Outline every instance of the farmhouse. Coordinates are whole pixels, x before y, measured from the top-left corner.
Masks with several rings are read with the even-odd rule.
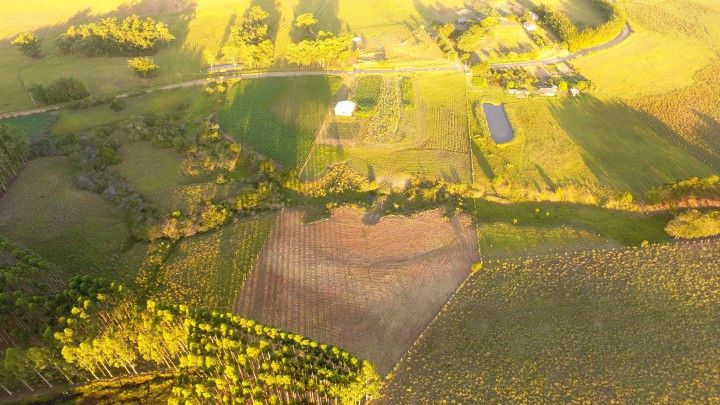
[[[345,100],[337,103],[334,108],[334,112],[336,116],[340,116],[351,117],[356,109],[357,105],[355,102],[349,100]]]
[[[518,89],[510,88],[512,89],[508,89],[508,94],[513,95],[514,95],[518,98],[525,98],[529,96],[530,94],[531,93],[527,90],[523,89]]]
[[[531,32],[536,31],[537,27],[537,26],[534,22],[530,21],[527,21],[523,23],[523,27],[526,31]]]
[[[557,86],[553,86],[549,87],[541,87],[537,90],[539,95],[549,97],[553,97],[557,96]]]
[[[573,87],[573,88],[570,89],[570,93],[572,97],[576,97],[580,95],[580,93],[581,93],[579,89]]]

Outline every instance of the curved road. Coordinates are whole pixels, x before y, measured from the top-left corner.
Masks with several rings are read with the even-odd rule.
[[[565,56],[547,59],[543,59],[530,61],[526,61],[490,64],[490,67],[498,69],[509,68],[530,67],[562,63],[567,62],[575,58],[610,48],[622,42],[630,36],[633,31],[629,24],[626,24],[620,34],[612,40],[603,44],[571,53]]]
[[[229,72],[223,75],[228,78],[245,79],[272,77],[287,77],[337,75],[372,74],[397,73],[431,72],[444,71],[465,71],[465,67],[459,63],[452,65],[429,67],[416,67],[369,69],[339,70],[310,71],[306,70],[260,72],[255,73]],[[627,23],[620,34],[612,40],[606,43],[579,51],[562,57],[520,62],[499,63],[491,64],[490,67],[496,69],[515,68],[547,65],[567,62],[575,58],[612,47],[620,43],[629,37],[633,31]],[[8,112],[0,114],[0,119],[26,116],[40,113],[60,110],[67,107],[69,103],[31,109]],[[194,80],[152,87],[137,95],[202,85],[207,82],[207,78]],[[117,98],[128,97],[128,94],[120,94]]]

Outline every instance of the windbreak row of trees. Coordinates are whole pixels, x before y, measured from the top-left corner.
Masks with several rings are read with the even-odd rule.
[[[65,53],[87,56],[129,56],[143,54],[151,54],[164,47],[175,38],[170,32],[167,25],[161,22],[157,22],[149,16],[143,19],[136,15],[132,15],[122,20],[112,17],[104,18],[97,22],[90,23],[77,26],[70,26],[57,40],[58,47]]]
[[[619,5],[610,0],[590,0],[591,5],[604,15],[608,20],[604,23],[595,27],[590,27],[580,30],[572,23],[567,15],[544,4],[535,8],[535,12],[543,24],[556,34],[561,41],[567,44],[569,50],[573,52],[595,46],[612,40],[619,34],[627,22],[627,18],[624,12]]]
[[[67,290],[60,294],[63,298],[56,322],[48,326],[44,342],[6,350],[0,370],[0,386],[9,395],[22,391],[34,391],[38,388],[136,375],[151,371],[172,371],[175,377],[169,403],[189,403],[206,402],[243,403],[257,401],[265,403],[359,403],[377,396],[382,381],[370,363],[359,359],[338,348],[228,313],[194,309],[184,305],[164,305],[151,300],[140,306],[136,298],[124,287],[103,280],[84,277],[72,280]]]
[[[27,162],[30,156],[30,151],[26,136],[22,131],[12,126],[0,123],[0,196],[7,190],[12,182]]]

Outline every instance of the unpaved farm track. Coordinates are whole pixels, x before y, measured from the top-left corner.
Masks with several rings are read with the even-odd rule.
[[[471,222],[461,215],[447,220],[437,211],[426,212],[412,218],[386,217],[374,226],[362,223],[363,212],[352,208],[339,208],[329,220],[308,224],[301,223],[303,213],[296,209],[287,209],[282,212],[253,272],[247,281],[237,301],[234,312],[341,347],[360,357],[371,360],[381,374],[386,374],[404,354],[466,277],[472,264],[478,259],[476,235]]]
[[[371,69],[341,70],[311,71],[307,70],[258,72],[253,73],[225,71],[224,76],[228,78],[245,79],[271,77],[292,77],[334,75],[404,73],[438,72],[447,71],[465,71],[464,67],[458,63],[453,65]],[[609,42],[573,53],[562,57],[538,60],[491,64],[490,68],[497,69],[516,68],[549,65],[567,62],[575,58],[612,47],[622,42],[630,36],[633,31],[628,23],[618,36]],[[67,108],[72,103],[0,113],[0,119],[4,119],[31,115],[46,112],[55,111]],[[139,95],[153,93],[157,91],[162,91],[199,86],[207,83],[209,77],[205,78],[153,87],[137,94]],[[215,72],[217,68],[208,69],[210,73]],[[127,97],[126,93],[117,97]]]

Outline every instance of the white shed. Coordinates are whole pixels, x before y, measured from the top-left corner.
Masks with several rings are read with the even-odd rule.
[[[531,32],[536,31],[537,29],[537,25],[534,23],[530,21],[528,21],[523,23],[523,27],[526,31]]]
[[[355,102],[349,100],[345,100],[337,103],[334,108],[334,112],[336,116],[340,116],[351,117],[356,109],[357,105]]]

